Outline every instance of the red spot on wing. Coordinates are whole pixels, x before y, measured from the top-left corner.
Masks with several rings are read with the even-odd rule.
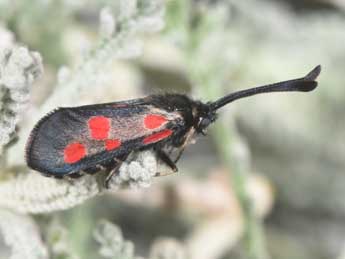
[[[157,142],[170,136],[173,132],[172,130],[168,129],[165,130],[157,133],[155,133],[153,134],[145,138],[144,138],[143,142],[144,144],[148,144],[152,143]]]
[[[97,116],[90,118],[88,121],[88,126],[91,134],[91,138],[97,140],[102,140],[107,138],[110,128],[110,119],[103,116]]]
[[[150,129],[155,129],[160,127],[160,126],[168,121],[167,118],[161,115],[150,114],[146,116],[145,116],[144,120],[144,124],[145,128]]]
[[[121,146],[121,141],[118,139],[110,139],[105,141],[105,147],[107,151],[108,149],[108,151],[116,149]]]
[[[86,153],[86,149],[84,145],[78,142],[74,143],[72,143],[66,146],[66,147],[64,150],[64,161],[67,163],[73,163],[77,162],[84,157],[85,157]]]

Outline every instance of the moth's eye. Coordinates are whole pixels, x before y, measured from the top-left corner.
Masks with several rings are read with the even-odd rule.
[[[211,122],[212,121],[208,118],[200,118],[198,126],[200,129],[204,129],[204,128],[208,127],[208,126]]]

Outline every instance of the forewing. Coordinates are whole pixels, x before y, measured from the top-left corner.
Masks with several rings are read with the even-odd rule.
[[[168,138],[173,134],[173,128],[178,124],[184,123],[181,116],[178,112],[170,112],[154,107],[147,103],[143,99],[139,99],[129,102],[123,102],[67,108],[61,108],[49,114],[39,121],[32,132],[27,144],[26,155],[27,162],[30,167],[46,174],[52,174],[58,176],[73,173],[100,165],[109,163],[113,158],[120,157],[132,151]]]

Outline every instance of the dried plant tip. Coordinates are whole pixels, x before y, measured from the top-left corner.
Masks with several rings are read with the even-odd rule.
[[[107,38],[111,38],[116,30],[116,21],[110,9],[111,8],[106,7],[102,9],[100,13],[100,33],[101,37]]]

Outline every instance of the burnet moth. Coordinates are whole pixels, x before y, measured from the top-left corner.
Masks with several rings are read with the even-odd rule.
[[[204,103],[199,101],[194,101],[185,95],[177,94],[151,95],[143,98],[117,102],[66,108],[58,108],[41,119],[33,129],[26,146],[26,159],[28,166],[48,176],[59,178],[66,176],[73,177],[78,177],[84,173],[93,173],[105,169],[108,173],[105,183],[107,187],[111,176],[115,173],[131,152],[152,149],[156,154],[158,159],[168,165],[173,171],[177,171],[176,163],[179,159],[185,147],[196,134],[204,134],[207,127],[217,119],[217,113],[218,109],[238,99],[262,93],[275,92],[286,92],[293,91],[306,92],[311,91],[317,87],[316,79],[320,73],[321,67],[317,66],[304,77],[243,90],[229,94],[213,102]],[[175,160],[171,158],[171,150],[177,151]]]

